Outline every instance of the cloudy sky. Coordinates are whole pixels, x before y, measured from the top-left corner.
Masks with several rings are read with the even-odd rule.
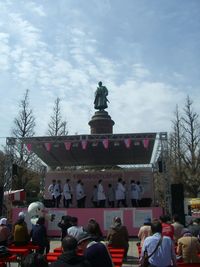
[[[68,123],[69,134],[86,134],[90,132],[88,123],[95,111],[93,105],[94,95],[98,82],[102,81],[109,91],[109,106],[107,110],[115,122],[114,133],[125,133],[169,131],[176,104],[182,107],[188,93],[193,100],[196,111],[200,114],[200,0],[60,0],[0,0],[0,138],[10,136],[13,125],[13,121],[19,109],[18,105],[26,90],[30,89],[30,104],[36,118],[36,135],[46,135],[47,127],[55,99],[60,96],[63,117]]]

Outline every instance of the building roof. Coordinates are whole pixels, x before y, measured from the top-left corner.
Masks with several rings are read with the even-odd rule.
[[[125,134],[106,134],[84,135],[58,136],[54,137],[50,136],[44,137],[32,137],[23,139],[23,143],[27,146],[28,150],[32,151],[44,162],[51,168],[74,166],[98,166],[96,165],[105,166],[143,164],[150,164],[154,146],[156,137],[156,133],[129,133]]]

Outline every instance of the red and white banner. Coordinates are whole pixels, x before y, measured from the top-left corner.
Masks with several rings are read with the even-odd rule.
[[[82,140],[81,143],[83,151],[84,150],[86,150],[88,142],[87,140]]]
[[[105,149],[108,149],[109,143],[109,142],[108,138],[107,138],[102,141],[102,142]]]
[[[127,138],[125,139],[124,140],[124,141],[126,148],[130,148],[131,144],[131,138]]]
[[[149,143],[149,139],[147,138],[143,140],[143,145],[145,149],[148,149]]]
[[[65,142],[64,143],[65,147],[68,152],[71,148],[71,142],[69,141]]]
[[[21,190],[10,191],[6,191],[4,192],[4,196],[8,196],[9,197],[11,201],[17,201],[15,200],[24,201],[26,198],[26,193],[24,189],[19,189]]]
[[[32,144],[31,143],[27,143],[29,144],[26,144],[26,146],[29,152],[30,152],[32,148]]]
[[[49,152],[51,149],[51,143],[46,143],[44,144],[47,151]]]

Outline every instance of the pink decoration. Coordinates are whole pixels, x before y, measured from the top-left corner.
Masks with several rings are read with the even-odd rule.
[[[51,149],[51,143],[46,143],[44,144],[47,151],[49,152]]]
[[[147,138],[146,137],[143,141],[143,145],[145,149],[148,149],[149,143],[149,139]]]
[[[125,139],[124,140],[124,141],[126,148],[130,148],[131,144],[131,138],[127,138]]]
[[[32,148],[32,144],[31,143],[27,143],[29,144],[26,144],[26,146],[29,152],[30,152]]]
[[[109,143],[109,142],[108,138],[107,138],[102,141],[102,142],[105,149],[108,149]]]
[[[87,147],[87,142],[88,144],[87,140],[83,140],[81,142],[82,148],[84,151]]]
[[[71,142],[69,141],[65,142],[64,143],[66,150],[68,150],[68,152],[71,148]]]

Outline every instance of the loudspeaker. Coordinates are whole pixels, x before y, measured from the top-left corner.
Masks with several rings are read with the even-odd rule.
[[[179,183],[181,184],[171,184],[171,199],[172,197],[171,206],[172,214],[177,214],[179,217],[182,224],[185,224],[185,220],[184,205],[184,189],[183,184]]]

